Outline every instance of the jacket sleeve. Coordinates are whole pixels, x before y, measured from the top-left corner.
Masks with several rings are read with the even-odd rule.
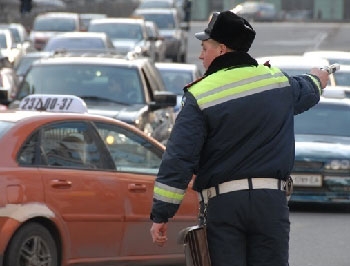
[[[309,109],[319,102],[322,91],[321,83],[318,77],[310,74],[301,75],[297,76],[289,77],[290,83],[293,89],[294,99],[294,116],[308,110]]]
[[[155,222],[167,222],[169,218],[173,217],[177,211],[183,199],[189,183],[197,170],[201,149],[203,145],[206,134],[205,120],[202,112],[199,108],[195,99],[191,93],[186,92],[182,101],[183,105],[182,109],[177,116],[175,124],[167,144],[166,150],[162,158],[162,162],[156,179],[154,188],[153,205],[150,218]]]

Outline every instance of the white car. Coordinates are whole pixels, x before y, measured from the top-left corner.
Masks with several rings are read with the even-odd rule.
[[[27,32],[26,28],[20,23],[1,23],[0,25],[0,29],[9,29],[13,36],[16,48],[19,50],[20,57],[27,53],[33,51],[34,51],[34,47],[32,43],[31,43],[29,39],[29,35]]]
[[[0,29],[0,57],[8,58],[7,59],[10,65],[14,65],[16,61],[17,62],[21,55],[20,56],[20,51],[17,47],[13,36],[10,30],[8,29]]]
[[[340,65],[340,69],[334,73],[334,75],[335,85],[340,86],[350,86],[350,65]]]
[[[286,73],[291,76],[296,75],[300,75],[309,73],[310,69],[316,67],[320,68],[328,66],[330,64],[328,60],[321,58],[316,57],[310,58],[300,55],[275,55],[271,56],[257,57],[256,59],[259,64],[263,64],[268,61],[271,66],[279,68]],[[335,86],[334,74],[330,74],[329,85]]]
[[[337,98],[341,99],[346,98],[350,98],[350,86],[327,86],[323,91],[323,96],[327,98]]]
[[[246,1],[246,2],[239,4],[232,9],[231,11],[238,15],[239,15],[250,21],[276,21],[278,17],[277,10],[275,4],[255,1]]]
[[[308,51],[304,53],[304,56],[311,57],[318,57],[323,58],[328,60],[330,64],[338,63],[339,64],[350,64],[350,52],[345,51],[329,50],[316,50],[314,51]]]

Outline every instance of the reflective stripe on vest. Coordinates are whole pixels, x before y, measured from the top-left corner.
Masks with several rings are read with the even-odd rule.
[[[202,110],[207,108],[227,101],[270,90],[285,87],[290,85],[287,77],[277,68],[269,68],[260,64],[259,66],[228,69],[221,70],[207,77],[198,83],[193,85],[189,90],[197,100],[198,105]]]
[[[314,76],[307,74],[306,76],[310,77],[311,79],[318,88],[320,95],[322,94],[322,88],[320,83],[319,80],[314,77]]]
[[[158,182],[155,182],[154,189],[154,198],[161,201],[174,204],[180,204],[183,199],[185,194],[185,190],[180,189],[172,187],[169,186]]]

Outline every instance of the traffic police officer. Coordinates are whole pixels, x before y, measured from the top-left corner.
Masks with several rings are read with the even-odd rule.
[[[290,77],[277,68],[258,64],[248,53],[256,34],[251,25],[244,19],[229,11],[214,13],[206,29],[195,35],[202,43],[201,59],[206,70],[204,78],[186,87],[183,99],[183,106],[178,116],[167,145],[155,184],[153,204],[150,216],[153,222],[150,232],[154,243],[162,246],[167,240],[167,222],[177,211],[190,181],[196,174],[193,189],[199,192],[200,198],[207,206],[207,215],[206,220],[209,251],[213,266],[243,266],[247,265],[262,266],[288,266],[290,225],[289,212],[284,186],[286,180],[292,169],[294,161],[294,139],[293,116],[308,110],[318,102],[323,89],[328,81],[328,73],[318,68],[311,69],[309,74]]]

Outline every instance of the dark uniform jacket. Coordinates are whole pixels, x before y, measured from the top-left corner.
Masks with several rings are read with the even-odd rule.
[[[178,115],[166,148],[155,184],[153,206],[151,214],[151,219],[156,222],[167,222],[169,218],[174,216],[183,198],[189,183],[196,174],[193,190],[199,191],[230,180],[257,177],[284,179],[290,174],[294,161],[295,148],[293,116],[305,111],[317,104],[320,98],[321,88],[319,79],[311,74],[289,77],[277,68],[257,64],[256,60],[246,53],[240,52],[231,52],[218,57],[213,61],[202,79],[185,87],[182,109]]]

